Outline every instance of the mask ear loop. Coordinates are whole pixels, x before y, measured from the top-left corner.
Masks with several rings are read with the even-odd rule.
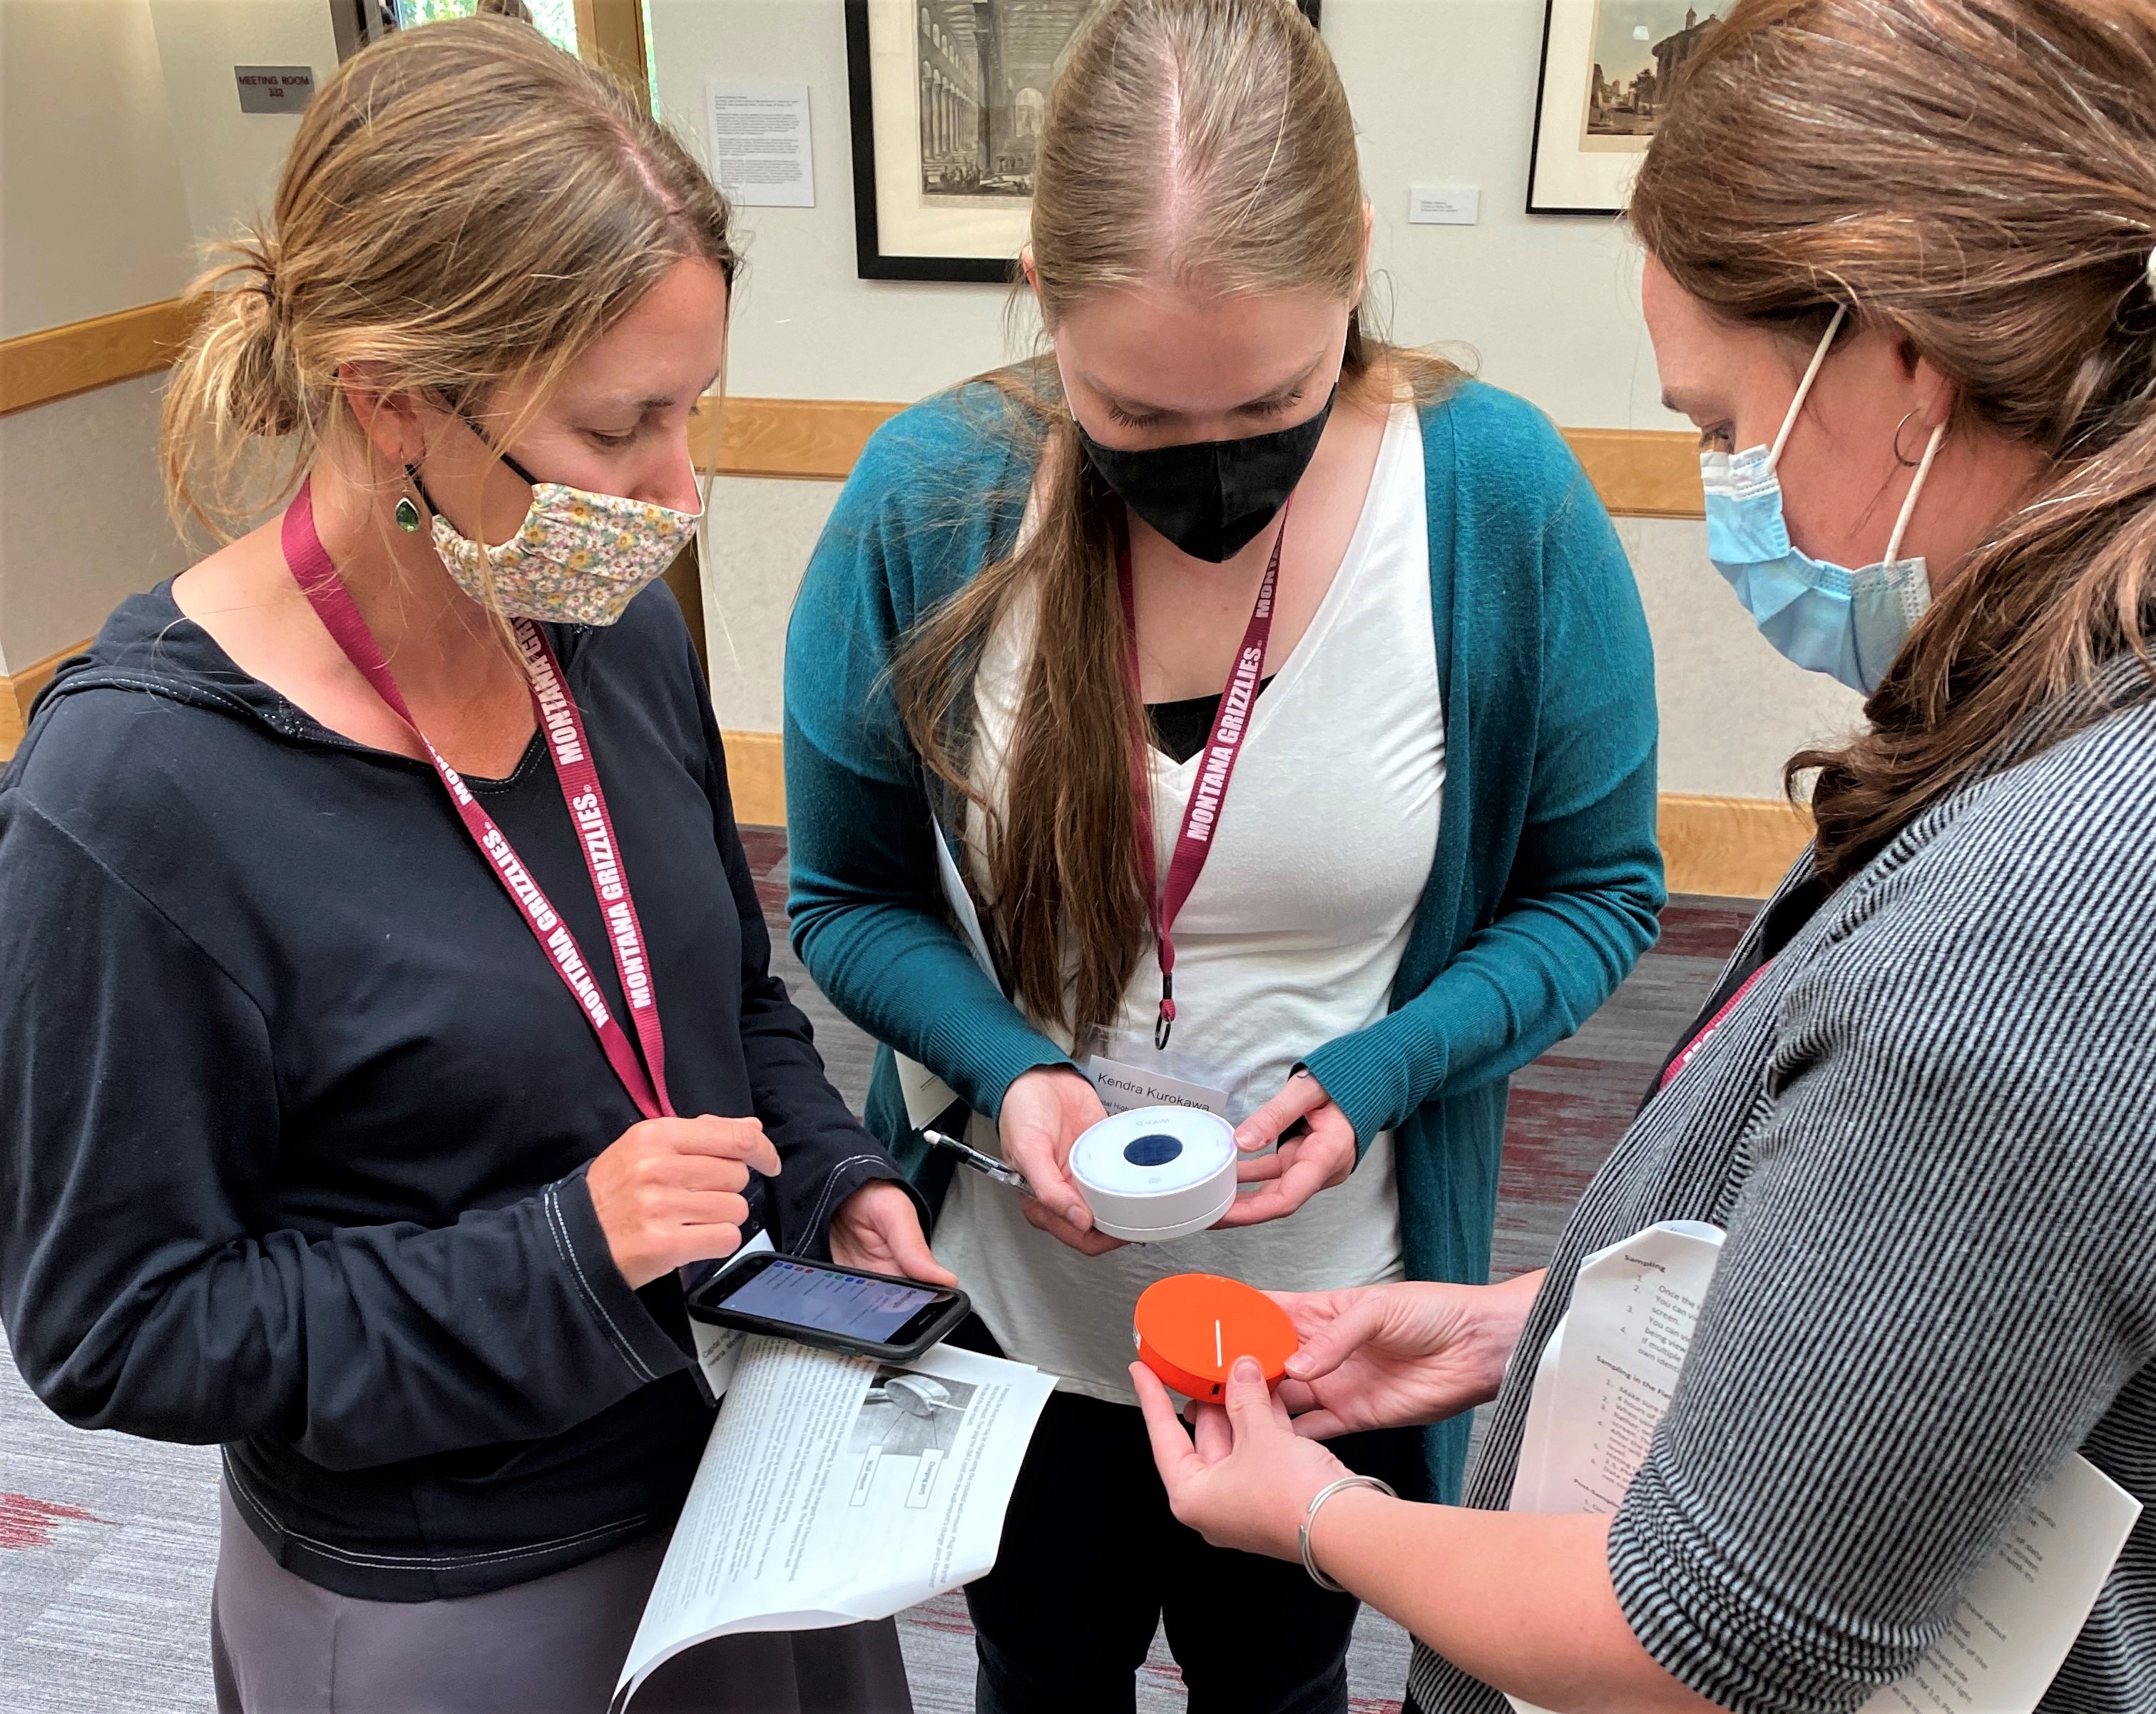
[[[1804,403],[1823,364],[1833,341],[1847,313],[1847,305],[1839,305],[1808,366],[1768,458],[1766,468],[1769,473],[1774,471]]]
[[[1898,562],[1902,542],[1929,471],[1947,434],[1948,423],[1943,420],[1933,431],[1891,535],[1883,563],[1889,566]]]

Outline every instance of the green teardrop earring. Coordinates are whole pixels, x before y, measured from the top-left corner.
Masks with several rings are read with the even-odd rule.
[[[421,520],[419,511],[409,496],[401,496],[396,504],[393,514],[394,522],[400,530],[408,533],[416,532],[420,528]]]

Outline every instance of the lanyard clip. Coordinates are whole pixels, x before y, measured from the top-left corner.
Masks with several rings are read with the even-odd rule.
[[[1171,970],[1163,969],[1163,994],[1158,1014],[1154,1039],[1157,1050],[1164,1050],[1168,1044],[1177,1013],[1176,1006],[1173,996],[1173,978]]]

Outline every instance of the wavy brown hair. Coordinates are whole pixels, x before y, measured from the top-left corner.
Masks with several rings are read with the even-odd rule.
[[[2015,731],[2125,649],[2148,656],[2156,522],[2156,0],[1743,0],[1684,68],[1631,199],[1634,229],[1680,285],[1721,315],[1816,341],[1836,304],[1905,341],[1957,385],[1957,413],[2041,449],[2052,463],[2035,492],[1996,526],[1921,621],[1866,707],[1870,729],[1839,747],[1801,752],[1788,767],[1791,789],[1813,769],[1817,870],[1835,883],[1855,873],[1914,818],[1980,772]]]
[[[537,377],[537,399],[675,264],[693,257],[735,275],[727,203],[701,168],[624,88],[510,18],[470,17],[401,32],[352,57],[309,105],[281,172],[270,221],[221,245],[188,295],[198,324],[165,394],[162,444],[167,495],[176,519],[227,536],[290,491],[326,439],[347,420],[336,372],[346,362],[376,365],[382,392],[411,391],[469,411],[507,382]]]
[[[1152,932],[1137,854],[1138,803],[1132,743],[1149,738],[1147,718],[1126,671],[1126,628],[1115,575],[1124,506],[1086,459],[1050,361],[987,377],[1002,396],[1003,431],[1033,454],[1039,527],[909,634],[895,664],[896,692],[911,740],[932,777],[983,811],[996,950],[1015,998],[1033,1017],[1067,1025],[1078,1042],[1114,1018]],[[1353,120],[1336,69],[1316,31],[1288,0],[1111,0],[1075,41],[1045,109],[1032,208],[1030,250],[1046,334],[1088,294],[1168,280],[1224,294],[1317,290],[1356,305],[1348,331],[1341,397],[1368,405],[1437,395],[1460,377],[1452,365],[1368,338],[1359,305],[1366,230]],[[1035,601],[1034,647],[994,798],[972,768],[971,699],[983,648],[998,619],[1021,593]]]

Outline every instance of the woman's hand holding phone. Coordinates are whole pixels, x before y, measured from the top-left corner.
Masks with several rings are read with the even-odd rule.
[[[708,1116],[654,1118],[634,1125],[593,1162],[586,1174],[589,1195],[616,1267],[634,1290],[677,1267],[730,1255],[740,1246],[749,1209],[744,1194],[752,1169],[774,1177],[780,1172],[780,1159],[758,1120]]]
[[[1093,1229],[1091,1213],[1068,1172],[1068,1159],[1074,1143],[1084,1131],[1106,1116],[1105,1110],[1091,1084],[1073,1068],[1042,1066],[1021,1075],[1007,1090],[998,1121],[1004,1158],[1023,1173],[1035,1193],[1021,1203],[1027,1221],[1084,1255],[1097,1255],[1122,1246],[1122,1242]]]
[[[842,1202],[829,1228],[832,1260],[843,1266],[912,1279],[954,1287],[957,1278],[936,1260],[922,1230],[916,1205],[906,1190],[895,1182],[880,1179],[864,1185]]]
[[[1281,1091],[1251,1113],[1235,1129],[1236,1145],[1247,1157],[1237,1163],[1238,1183],[1262,1183],[1264,1188],[1239,1195],[1215,1229],[1250,1225],[1290,1215],[1317,1193],[1343,1183],[1355,1168],[1358,1157],[1354,1127],[1310,1072],[1299,1070],[1291,1075]],[[1259,1154],[1300,1124],[1302,1127],[1269,1154]]]

